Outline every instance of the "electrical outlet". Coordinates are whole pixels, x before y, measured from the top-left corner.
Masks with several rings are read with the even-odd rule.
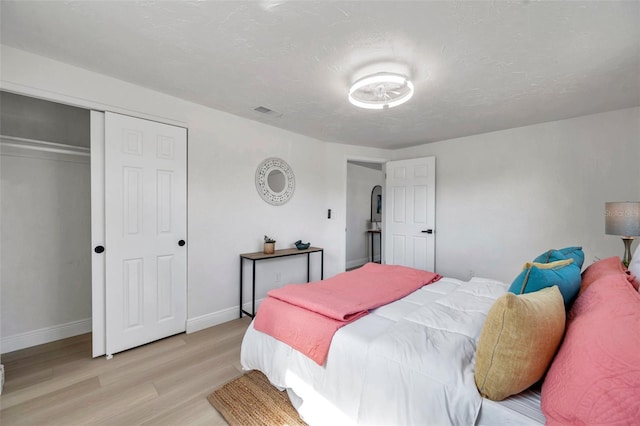
[[[276,272],[274,278],[274,282],[275,284],[279,284],[281,281],[281,274],[280,272]]]

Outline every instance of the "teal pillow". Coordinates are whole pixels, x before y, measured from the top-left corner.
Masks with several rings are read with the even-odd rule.
[[[553,249],[549,250],[535,258],[533,261],[535,263],[549,263],[561,260],[572,259],[574,260],[574,264],[580,269],[582,268],[584,261],[584,253],[581,247],[568,247],[558,250]]]
[[[564,299],[565,308],[568,308],[573,300],[577,295],[580,289],[581,279],[580,268],[575,264],[573,259],[566,259],[548,263],[539,263],[529,262],[525,264],[523,270],[515,279],[510,286],[508,291],[515,294],[522,294],[534,292],[549,287],[557,285]]]
[[[574,264],[580,269],[582,268],[584,261],[585,256],[583,251],[581,247],[568,247],[558,250],[562,253],[568,258],[572,258],[574,260]]]

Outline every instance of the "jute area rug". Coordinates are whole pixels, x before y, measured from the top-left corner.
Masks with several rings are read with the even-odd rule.
[[[217,389],[207,397],[208,401],[219,411],[231,426],[306,426],[289,400],[286,391],[280,391],[270,384],[269,380],[259,371],[253,370]]]

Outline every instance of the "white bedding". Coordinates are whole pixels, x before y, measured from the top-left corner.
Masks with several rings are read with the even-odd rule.
[[[476,422],[476,426],[494,426],[498,425],[521,426],[537,426],[546,424],[546,420],[540,408],[540,390],[527,389],[502,401],[495,401],[483,399],[482,406],[479,417]]]
[[[444,278],[397,301],[377,309],[359,320],[340,329],[334,336],[326,363],[323,367],[283,343],[250,327],[244,337],[241,353],[241,363],[245,370],[259,369],[278,387],[287,389],[302,418],[309,424],[377,424],[384,425],[407,424],[439,424],[475,425],[482,403],[473,376],[476,344],[487,312],[495,300],[506,291],[508,285],[493,280],[474,278],[468,282]]]

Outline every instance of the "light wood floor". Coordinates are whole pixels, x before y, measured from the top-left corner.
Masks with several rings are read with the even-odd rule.
[[[5,386],[0,397],[0,422],[1,426],[18,425],[84,425],[88,424],[127,425],[149,424],[158,425],[226,425],[225,419],[206,401],[206,396],[218,387],[242,374],[240,363],[240,348],[242,337],[251,320],[246,317],[191,334],[182,334],[114,355],[113,359],[91,358],[91,334],[86,334],[2,355],[1,360],[5,367]]]

